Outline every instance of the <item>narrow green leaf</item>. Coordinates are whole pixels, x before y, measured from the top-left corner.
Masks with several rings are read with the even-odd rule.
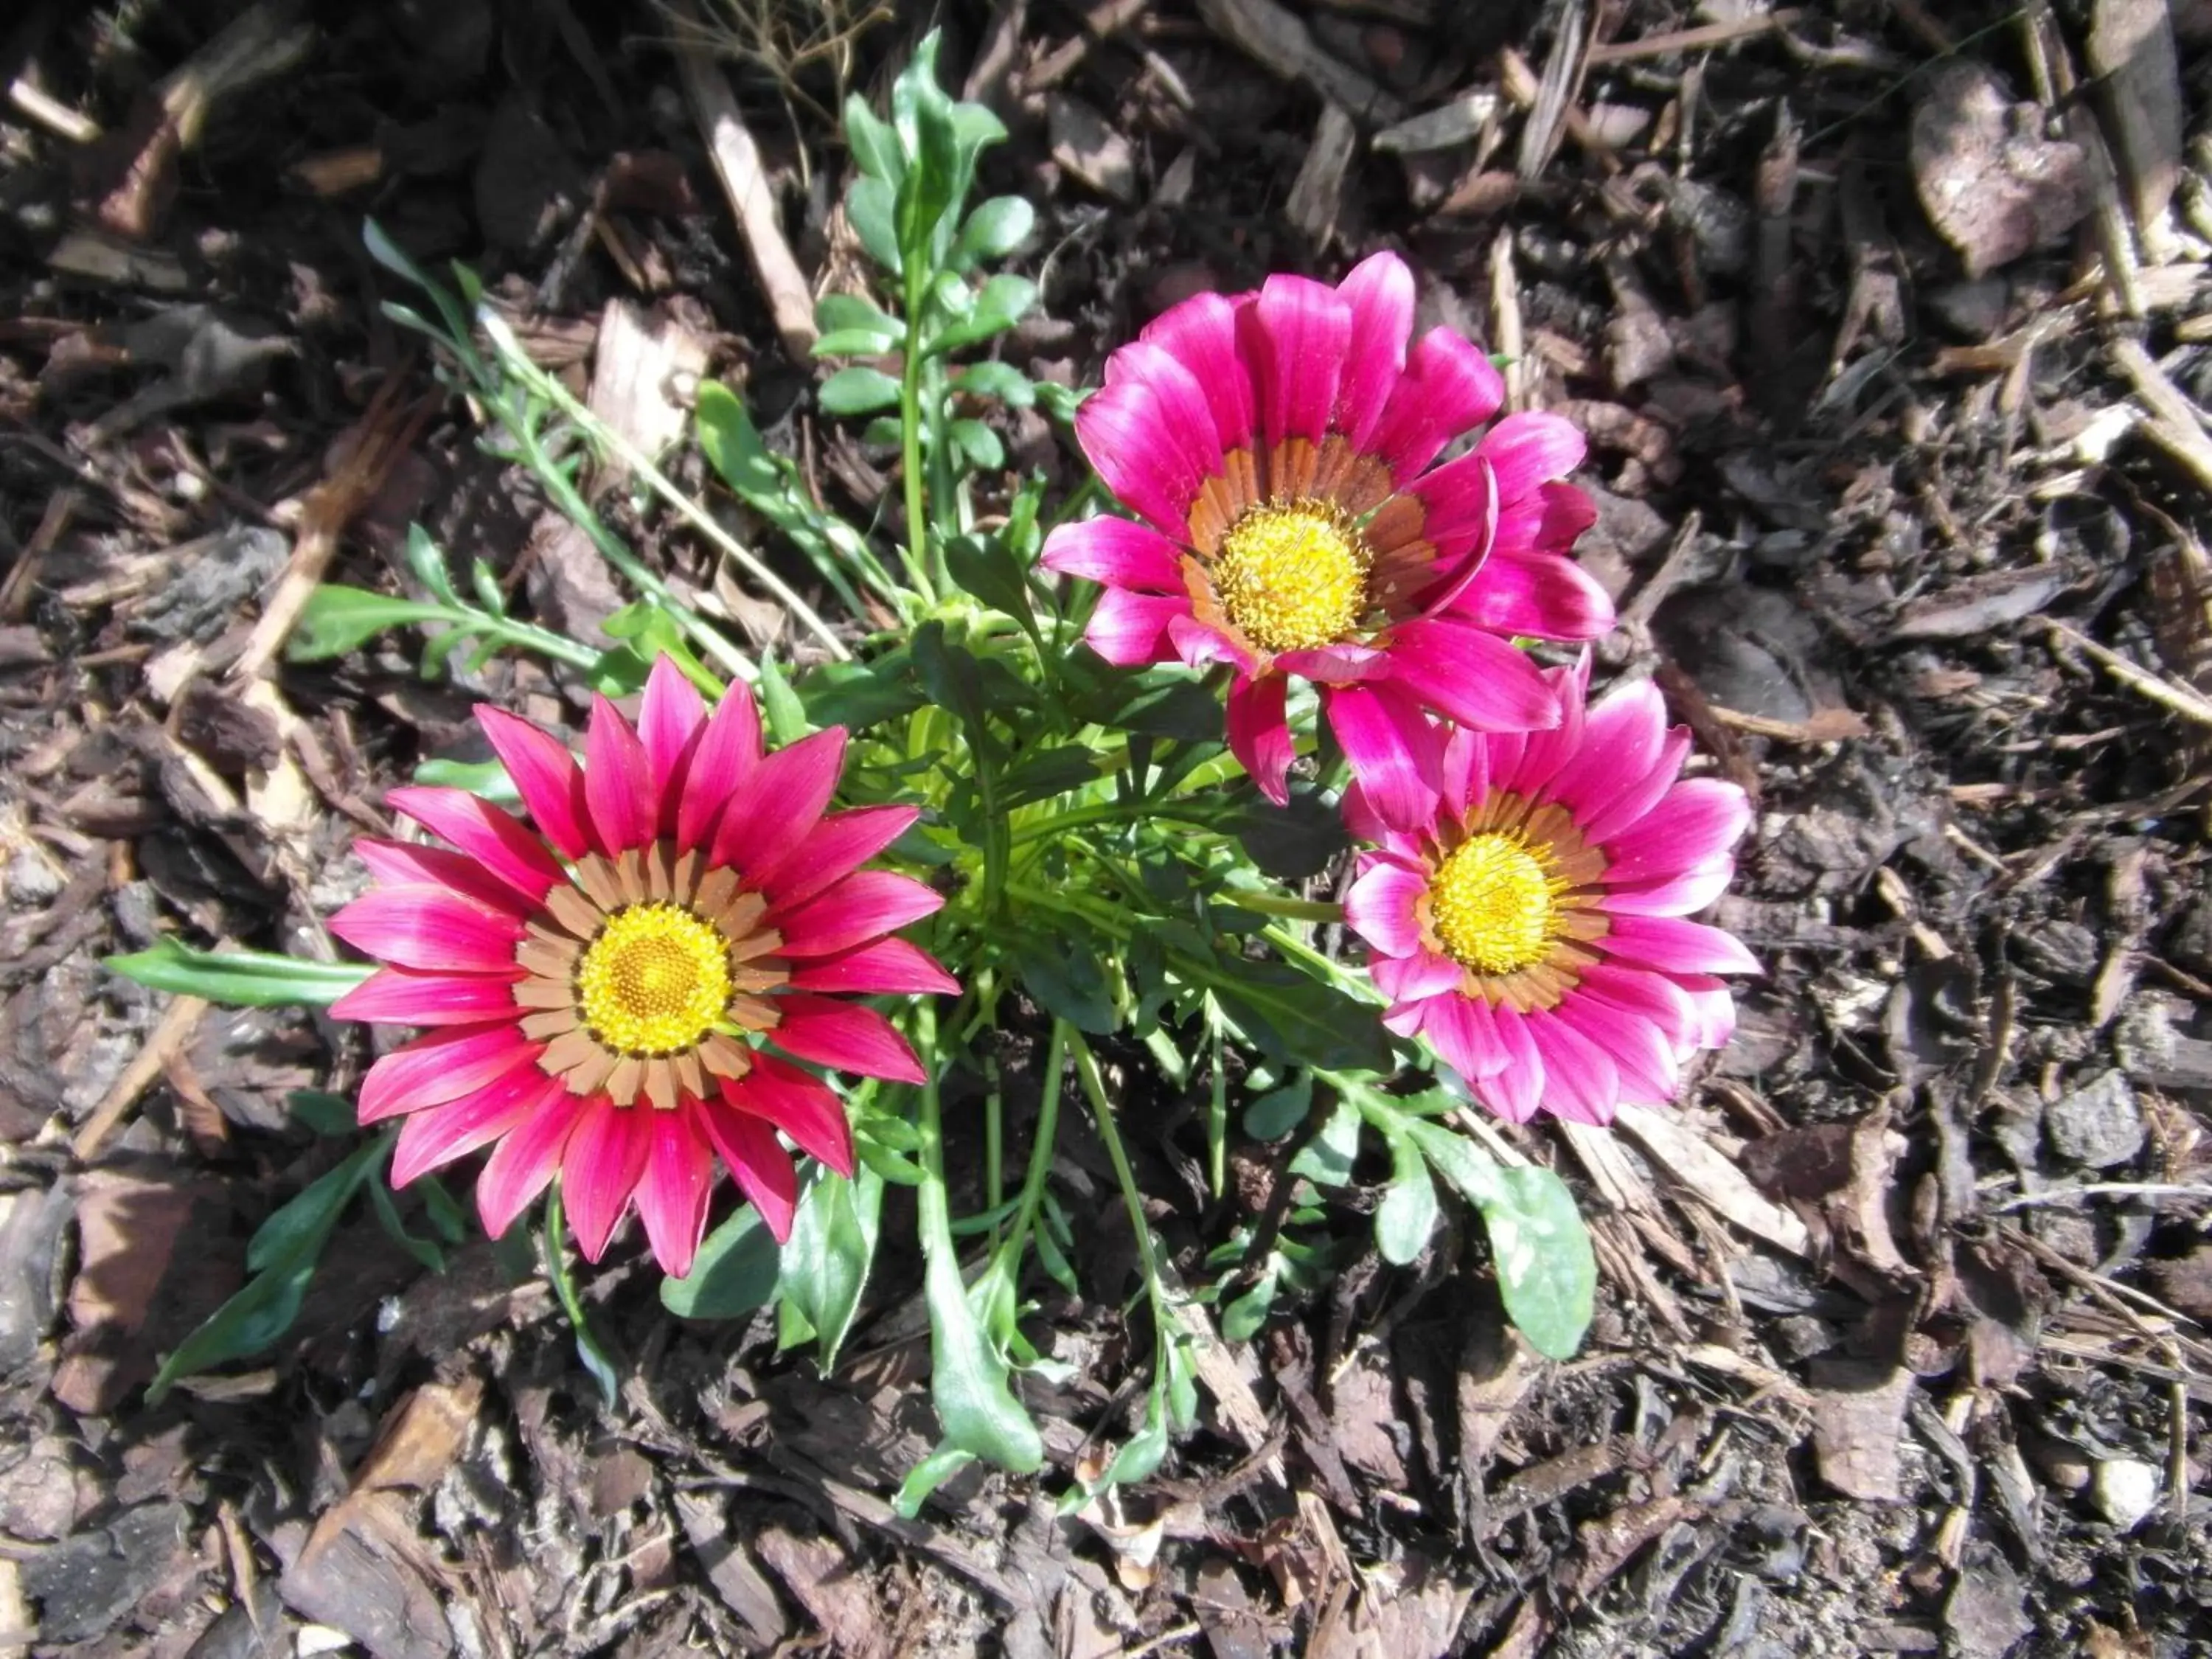
[[[367,964],[311,963],[285,956],[250,951],[204,951],[165,938],[146,951],[106,959],[105,966],[125,977],[166,993],[198,995],[213,1002],[234,1006],[327,1006],[368,977],[374,969]]]
[[[610,1356],[594,1333],[571,1275],[567,1258],[565,1215],[560,1182],[556,1176],[547,1195],[541,1244],[546,1271],[573,1334],[579,1358],[599,1387],[605,1406],[611,1411],[620,1401],[619,1377]]]
[[[855,93],[847,99],[844,118],[845,137],[856,163],[866,176],[895,185],[903,172],[904,164],[896,134],[890,125],[874,114],[864,99]]]
[[[264,1352],[280,1340],[295,1321],[317,1266],[316,1253],[305,1253],[258,1274],[185,1339],[164,1361],[146,1391],[147,1404],[156,1407],[178,1380],[226,1363]]]
[[[1221,1313],[1221,1334],[1226,1341],[1247,1341],[1263,1327],[1271,1310],[1278,1287],[1278,1272],[1272,1267],[1250,1290],[1231,1302]]]
[[[377,1136],[369,1140],[267,1217],[249,1242],[246,1260],[247,1272],[257,1273],[283,1262],[304,1249],[317,1249],[365,1181],[368,1180],[392,1151],[390,1136]]]
[[[877,1246],[884,1181],[864,1164],[850,1181],[827,1170],[820,1172],[801,1201],[781,1260],[779,1290],[783,1301],[804,1317],[816,1336],[822,1370],[831,1371],[858,1307]]]
[[[760,663],[760,672],[757,687],[769,732],[779,745],[787,745],[808,734],[811,728],[806,710],[781,669],[772,659],[763,657]]]
[[[960,1447],[944,1445],[915,1466],[902,1483],[893,1502],[894,1511],[905,1520],[915,1520],[929,1497],[947,1480],[975,1461],[975,1454]]]
[[[352,1100],[323,1091],[304,1090],[290,1091],[286,1097],[290,1114],[319,1136],[331,1137],[351,1133],[358,1127],[356,1104]]]
[[[285,647],[288,661],[302,662],[325,660],[346,654],[383,631],[395,627],[432,621],[456,622],[464,619],[447,605],[394,597],[340,584],[323,584],[313,592]]]

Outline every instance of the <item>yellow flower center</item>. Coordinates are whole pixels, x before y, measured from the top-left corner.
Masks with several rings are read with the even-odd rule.
[[[635,1055],[671,1054],[692,1048],[724,1017],[732,990],[726,941],[717,928],[681,906],[663,902],[632,905],[611,915],[576,966],[576,986],[580,1018],[606,1048]]]
[[[1249,509],[1226,534],[1215,554],[1210,574],[1214,590],[1229,619],[1247,639],[1267,652],[1319,648],[1350,635],[1367,608],[1367,580],[1372,556],[1350,518],[1330,502],[1304,501]]]
[[[1516,831],[1490,831],[1472,836],[1447,856],[1432,879],[1430,890],[1431,915],[1438,941],[1455,959],[1480,973],[1500,975],[1516,973],[1541,960],[1553,939],[1557,899],[1567,888],[1554,874],[1547,848],[1532,845]]]

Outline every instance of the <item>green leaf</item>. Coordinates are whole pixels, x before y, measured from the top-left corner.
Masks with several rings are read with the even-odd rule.
[[[779,745],[788,744],[808,734],[811,728],[805,707],[793,690],[782,669],[771,659],[763,657],[760,663],[760,672],[757,687],[769,732]],[[741,690],[730,695],[744,695]]]
[[[365,1185],[374,1210],[388,1237],[410,1254],[429,1271],[442,1273],[446,1267],[445,1253],[435,1242],[418,1236],[408,1229],[398,1211],[392,1192],[381,1178],[369,1180]]]
[[[892,1501],[894,1511],[905,1520],[913,1521],[917,1517],[923,1504],[945,1481],[976,1460],[975,1454],[963,1448],[943,1445],[912,1469]]]
[[[1036,385],[1010,363],[996,360],[988,360],[967,365],[958,372],[954,380],[958,391],[970,395],[993,397],[1014,408],[1029,408],[1036,401]]]
[[[896,339],[871,330],[829,330],[819,336],[811,348],[812,355],[817,358],[837,356],[882,356],[896,350]]]
[[[1553,1171],[1534,1166],[1501,1167],[1462,1136],[1440,1125],[1415,1120],[1407,1128],[1432,1166],[1480,1212],[1488,1233],[1507,1315],[1534,1348],[1550,1358],[1566,1360],[1577,1352],[1594,1314],[1596,1268],[1589,1234],[1567,1187]]]
[[[954,581],[965,591],[994,609],[1026,623],[1032,613],[1025,574],[1015,556],[996,537],[971,534],[955,537],[944,545],[946,567]]]
[[[179,1379],[234,1360],[262,1352],[279,1340],[295,1321],[317,1266],[317,1255],[308,1252],[258,1275],[185,1339],[164,1361],[145,1394],[148,1406],[157,1406]]]
[[[1273,1264],[1250,1291],[1236,1298],[1223,1310],[1220,1331],[1225,1341],[1248,1341],[1263,1327],[1271,1311],[1279,1281]]]
[[[750,504],[782,501],[782,477],[744,404],[724,383],[703,380],[697,387],[695,410],[697,435],[702,453],[726,484]]]
[[[459,620],[449,606],[394,597],[340,584],[323,584],[313,592],[285,647],[288,661],[304,662],[325,660],[343,656],[387,629],[424,622]]]
[[[1097,758],[1095,751],[1081,744],[1054,745],[1032,752],[1001,779],[1001,805],[1013,807],[1050,798],[1097,781]]]
[[[926,698],[909,674],[908,659],[896,650],[871,660],[825,663],[811,671],[795,689],[807,721],[815,727],[840,725],[857,732],[922,707]]]
[[[884,343],[869,349],[869,356],[880,356],[898,349],[898,343],[907,337],[907,325],[872,301],[858,295],[824,295],[814,303],[814,326],[826,334],[872,334]],[[816,345],[813,356],[823,356],[823,346]]]
[[[356,1104],[350,1099],[319,1091],[301,1090],[289,1092],[285,1098],[291,1114],[319,1136],[331,1137],[352,1133],[358,1127]]]
[[[392,1137],[385,1135],[370,1139],[336,1167],[325,1173],[266,1218],[250,1240],[245,1263],[249,1273],[258,1273],[283,1263],[303,1249],[316,1250],[362,1186],[374,1175],[391,1152]]]
[[[1294,788],[1286,806],[1279,807],[1252,791],[1241,802],[1238,810],[1221,821],[1220,828],[1237,837],[1257,869],[1284,883],[1303,883],[1322,871],[1349,845],[1340,811],[1314,788]]]
[[[868,256],[891,273],[902,272],[903,266],[896,227],[896,195],[892,185],[878,178],[866,176],[855,182],[846,198],[847,216]]]
[[[1386,1261],[1395,1266],[1408,1266],[1420,1255],[1438,1220],[1439,1206],[1429,1168],[1409,1136],[1401,1133],[1389,1138],[1393,1161],[1393,1176],[1376,1213],[1376,1248]]]
[[[1261,1141],[1273,1141],[1287,1136],[1305,1120],[1310,1109],[1313,1083],[1310,1073],[1301,1072],[1291,1082],[1257,1099],[1247,1108],[1243,1121],[1246,1134]]]
[[[1012,964],[1029,993],[1047,1012],[1091,1034],[1103,1035],[1115,1030],[1118,1022],[1109,981],[1094,940],[1073,933],[1042,936],[1025,935],[1016,943]]]
[[[1169,1445],[1169,1431],[1165,1377],[1158,1377],[1150,1389],[1144,1424],[1139,1433],[1120,1449],[1102,1474],[1098,1485],[1104,1486],[1134,1484],[1151,1478],[1164,1459]]]
[[[782,1300],[806,1321],[817,1337],[821,1369],[830,1372],[855,1315],[878,1243],[884,1182],[864,1164],[850,1180],[823,1170],[802,1199],[781,1257],[779,1286]]]
[[[106,959],[109,969],[152,988],[173,994],[198,995],[217,1004],[237,1006],[327,1006],[362,982],[375,969],[368,964],[312,963],[281,955],[248,951],[204,951],[166,938],[143,951]]]
[[[702,1243],[688,1276],[683,1279],[664,1277],[659,1294],[665,1310],[682,1318],[702,1321],[729,1320],[746,1316],[768,1304],[778,1292],[781,1252],[758,1211],[747,1205],[709,1234]]]
[[[931,355],[940,355],[970,345],[1012,329],[1035,306],[1038,294],[1036,285],[1027,278],[1004,273],[988,279],[965,317],[943,329],[928,343]]]
[[[499,761],[469,763],[440,758],[423,761],[416,767],[412,781],[418,785],[458,788],[495,805],[518,808],[521,805],[520,793]]]
[[[847,98],[844,123],[847,143],[855,161],[865,176],[895,185],[904,171],[904,161],[896,134],[891,125],[875,115],[858,93]]]
[[[970,468],[982,472],[1002,469],[1006,462],[1004,446],[998,434],[983,422],[968,417],[952,421],[949,432],[953,445]]]
[[[836,416],[855,416],[871,414],[896,404],[902,392],[899,381],[872,368],[855,365],[841,369],[829,378],[819,389],[819,403],[824,412]]]
[[[1290,1165],[1291,1171],[1325,1186],[1343,1186],[1349,1182],[1358,1158],[1362,1115],[1352,1101],[1340,1100],[1314,1139],[1303,1148]]]
[[[1030,204],[1021,197],[1002,196],[987,199],[969,215],[950,258],[954,270],[966,270],[977,263],[1002,258],[1019,249],[1031,234],[1036,216]]]
[[[1030,1473],[1042,1466],[1043,1449],[1038,1429],[1012,1393],[1006,1363],[987,1345],[970,1304],[950,1237],[927,1250],[925,1287],[932,1328],[932,1399],[945,1433],[945,1449],[963,1449],[1015,1473]]]
[[[410,523],[404,546],[404,556],[410,570],[435,599],[457,607],[460,602],[453,586],[444,552],[420,523]]]

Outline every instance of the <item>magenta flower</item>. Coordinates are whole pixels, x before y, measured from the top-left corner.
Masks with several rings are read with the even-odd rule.
[[[1082,447],[1108,487],[1146,522],[1104,516],[1055,529],[1042,552],[1046,567],[1105,584],[1085,638],[1116,665],[1228,662],[1236,671],[1226,714],[1230,747],[1271,799],[1284,802],[1292,747],[1284,714],[1288,676],[1316,682],[1329,722],[1376,810],[1402,827],[1426,821],[1434,810],[1439,741],[1424,710],[1480,730],[1533,731],[1557,720],[1553,699],[1511,636],[1590,641],[1613,625],[1611,601],[1565,551],[1595,517],[1588,496],[1562,480],[1584,457],[1584,439],[1568,421],[1547,413],[1509,415],[1459,459],[1430,467],[1448,444],[1493,416],[1504,396],[1502,378],[1480,349],[1443,327],[1413,341],[1414,280],[1403,261],[1386,252],[1364,261],[1337,288],[1279,274],[1254,294],[1198,295],[1170,309],[1108,361],[1103,389],[1084,404],[1075,421]]]
[[[1540,1109],[1581,1122],[1608,1123],[1620,1103],[1658,1103],[1675,1096],[1684,1059],[1727,1042],[1735,1021],[1729,990],[1716,975],[1759,971],[1751,954],[1729,933],[1683,918],[1712,902],[1734,873],[1733,847],[1749,821],[1743,791],[1717,779],[1676,780],[1691,741],[1685,728],[1668,729],[1661,695],[1648,681],[1620,688],[1585,712],[1588,660],[1547,675],[1561,709],[1558,726],[1530,735],[1453,732],[1443,751],[1441,807],[1432,823],[1413,833],[1383,825],[1357,787],[1347,794],[1346,815],[1356,834],[1381,844],[1361,856],[1346,917],[1371,947],[1370,973],[1390,1001],[1384,1023],[1401,1036],[1422,1035],[1498,1116],[1523,1122]]]
[[[362,1123],[404,1114],[392,1175],[398,1183],[495,1142],[476,1188],[484,1225],[496,1236],[559,1175],[581,1250],[596,1261],[633,1199],[662,1268],[679,1278],[689,1271],[705,1226],[716,1153],[780,1241],[788,1235],[796,1202],[795,1174],[777,1132],[842,1175],[854,1170],[854,1142],[840,1098],[824,1082],[767,1048],[823,1066],[915,1083],[924,1076],[913,1051],[884,1016],[841,994],[951,993],[958,986],[932,957],[890,933],[939,908],[939,895],[907,876],[859,869],[915,820],[914,809],[880,805],[823,816],[841,773],[847,732],[835,726],[765,756],[754,702],[734,686],[709,717],[697,692],[665,657],[653,666],[635,729],[604,697],[595,701],[581,767],[557,738],[493,708],[477,711],[538,830],[457,788],[395,789],[391,803],[459,850],[364,838],[356,845],[380,884],[331,919],[331,931],[386,964],[333,1006],[339,1017],[436,1028],[374,1063],[359,1093]]]

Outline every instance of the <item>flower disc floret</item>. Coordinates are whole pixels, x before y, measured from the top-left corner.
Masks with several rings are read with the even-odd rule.
[[[715,927],[674,903],[657,902],[628,907],[612,915],[582,955],[576,975],[577,1005],[585,1026],[603,1046],[625,1054],[661,1056],[690,1050],[724,1017],[732,990],[726,940]]]
[[[1350,636],[1367,609],[1367,580],[1373,559],[1349,515],[1329,503],[1304,500],[1287,507],[1262,507],[1246,512],[1224,538],[1211,569],[1213,588],[1230,621],[1250,641],[1269,652],[1316,649]]]
[[[1473,836],[1445,857],[1433,878],[1429,894],[1434,926],[1440,942],[1454,958],[1482,974],[1515,974],[1543,959],[1553,940],[1558,899],[1567,890],[1553,872],[1547,848],[1532,845],[1516,831],[1492,831]]]

